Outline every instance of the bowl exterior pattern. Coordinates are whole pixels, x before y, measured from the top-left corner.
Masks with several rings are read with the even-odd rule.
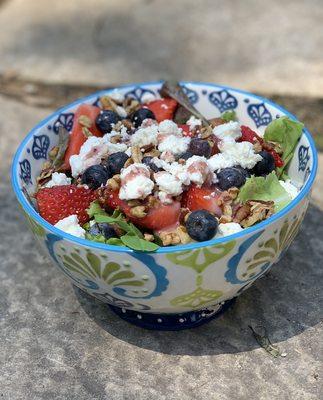
[[[243,235],[235,235],[230,239],[196,248],[188,247],[168,252],[147,253],[114,251],[87,244],[73,241],[58,232],[54,233],[22,204],[22,208],[31,229],[39,242],[55,264],[76,286],[107,303],[125,309],[153,313],[182,313],[214,306],[237,296],[276,263],[288,248],[298,231],[309,202],[309,192],[287,211],[289,212],[263,226],[249,230]],[[261,132],[273,119],[285,114],[282,110],[271,103],[250,94],[214,85],[187,83],[182,85],[193,103],[208,117],[214,117],[229,109],[235,109],[242,124],[246,124]],[[96,104],[101,93],[93,95],[58,112],[34,129],[27,139],[16,163],[16,174],[19,188],[15,187],[16,192],[23,186],[29,189],[34,187],[36,177],[47,157],[48,150],[57,143],[58,125],[62,124],[70,131],[72,127],[75,109],[80,102]],[[301,186],[306,183],[313,169],[314,150],[304,134],[299,143],[289,169],[290,176]],[[156,93],[160,83],[124,87],[120,90],[139,100],[147,92]]]

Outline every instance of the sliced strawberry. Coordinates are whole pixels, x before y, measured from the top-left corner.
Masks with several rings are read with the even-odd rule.
[[[106,198],[106,205],[112,209],[119,208],[128,218],[130,220],[137,225],[147,229],[154,230],[158,231],[167,227],[175,224],[179,221],[180,213],[180,203],[176,201],[168,205],[158,205],[157,207],[149,209],[148,214],[143,218],[137,218],[132,216],[130,212],[131,208],[126,201],[119,199],[118,191],[112,191]]]
[[[273,149],[267,151],[273,156],[275,162],[275,166],[278,168],[282,167],[284,165],[284,161],[283,161],[278,153]]]
[[[216,154],[220,153],[220,151],[218,147],[219,139],[213,134],[208,137],[208,140],[211,145],[211,156],[215,155]]]
[[[73,126],[70,136],[70,141],[64,157],[64,164],[61,170],[66,170],[70,168],[69,160],[71,156],[79,153],[81,147],[87,139],[83,132],[83,126],[79,122],[79,117],[83,115],[87,117],[92,121],[92,125],[89,129],[92,135],[97,136],[102,136],[102,134],[97,128],[95,124],[95,120],[101,109],[98,107],[86,104],[81,104],[76,111],[74,115],[74,119]]]
[[[36,195],[36,198],[40,215],[47,221],[53,225],[63,218],[76,214],[80,223],[83,224],[89,220],[89,217],[86,211],[92,201],[96,199],[98,195],[94,191],[73,185],[65,185],[61,186],[55,186],[51,188],[44,188],[39,190]]]
[[[196,186],[191,186],[184,194],[182,198],[182,206],[187,208],[192,211],[199,210],[203,209],[211,212],[220,217],[222,214],[221,208],[217,205],[217,199],[220,195],[221,192],[217,189],[213,188],[206,188],[202,187],[200,188]]]
[[[151,110],[154,114],[156,118],[157,122],[160,122],[167,119],[173,120],[172,119],[178,104],[175,99],[169,98],[165,98],[163,99],[155,100],[155,101],[148,103],[145,107]]]
[[[262,144],[263,143],[263,139],[254,131],[250,128],[246,126],[241,126],[241,131],[242,135],[241,138],[239,138],[238,142],[247,141],[251,143],[255,143],[257,141],[258,141]]]
[[[190,129],[189,125],[185,124],[178,124],[178,127],[182,129],[183,131],[183,136],[189,137],[193,137],[194,136],[194,132],[190,131]]]

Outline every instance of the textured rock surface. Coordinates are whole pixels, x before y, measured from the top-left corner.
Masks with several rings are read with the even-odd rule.
[[[252,0],[238,1],[212,0],[197,1],[193,0],[179,0],[171,2],[171,6],[165,6],[164,1],[142,0],[121,1],[117,0],[57,0],[49,3],[43,0],[8,0],[3,3],[0,13],[1,34],[0,39],[0,72],[11,68],[28,77],[58,82],[99,83],[109,85],[121,82],[143,81],[168,77],[183,79],[212,81],[267,93],[290,93],[322,95],[323,79],[323,64],[322,59],[323,37],[322,33],[323,3],[318,0],[290,0],[282,2],[278,0],[263,2]]]
[[[217,320],[195,330],[171,333],[151,332],[130,326],[116,317],[102,304],[73,289],[67,279],[41,255],[20,214],[10,187],[9,167],[15,147],[31,126],[48,112],[0,98],[0,141],[1,183],[0,192],[0,398],[5,400],[64,399],[76,400],[101,399],[238,399],[319,399],[322,389],[322,301],[323,271],[321,267],[323,256],[323,213],[316,203],[311,206],[299,235],[282,261],[238,299],[235,307]],[[255,341],[247,325],[264,325],[273,343],[277,344],[287,355],[276,359],[267,354]],[[315,200],[322,197],[322,179],[316,185]]]

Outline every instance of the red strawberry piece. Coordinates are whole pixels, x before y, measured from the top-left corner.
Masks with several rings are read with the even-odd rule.
[[[147,214],[144,218],[137,218],[132,216],[130,212],[131,208],[126,201],[119,199],[118,191],[111,191],[107,197],[106,195],[106,204],[108,207],[113,209],[118,208],[127,216],[127,218],[137,225],[144,228],[157,231],[163,229],[167,227],[175,224],[179,221],[180,213],[180,203],[176,201],[170,204],[160,204],[156,207],[150,208]]]
[[[165,98],[163,99],[155,100],[155,101],[148,103],[145,107],[151,110],[154,114],[157,121],[158,122],[160,122],[167,119],[172,120],[176,109],[178,104],[175,99],[169,98]]]
[[[241,131],[242,135],[241,138],[239,138],[238,142],[247,141],[251,143],[255,143],[257,141],[258,141],[262,144],[263,143],[263,139],[254,131],[250,128],[246,126],[241,126]]]
[[[185,124],[178,124],[178,127],[182,129],[183,131],[183,136],[189,137],[193,137],[194,136],[194,132],[190,131],[190,129],[189,125]]]
[[[182,207],[186,207],[191,211],[199,210],[203,209],[211,212],[220,217],[222,214],[221,208],[217,205],[217,200],[221,193],[218,189],[214,188],[208,188],[202,187],[200,188],[196,186],[191,186],[184,194],[182,198]]]
[[[273,157],[275,162],[275,166],[278,168],[282,167],[284,165],[284,161],[283,161],[278,153],[273,149],[269,150],[267,150]]]
[[[218,147],[218,144],[220,140],[214,135],[213,134],[208,137],[208,140],[211,145],[211,156],[215,155],[216,154],[220,153],[220,151]]]
[[[72,131],[71,131],[69,144],[64,157],[64,164],[61,170],[66,170],[70,168],[69,160],[71,156],[79,154],[81,147],[87,139],[87,136],[83,132],[84,126],[79,123],[79,117],[84,116],[88,117],[92,123],[92,127],[88,128],[92,135],[97,136],[102,136],[102,134],[97,128],[95,124],[95,120],[101,109],[98,107],[86,104],[81,104],[76,111],[74,115],[74,119]]]
[[[92,201],[96,200],[97,196],[96,192],[82,187],[78,187],[75,185],[64,185],[62,186],[55,186],[51,188],[43,188],[38,191],[35,197],[36,197],[37,202],[40,215],[47,221],[53,225],[63,218],[76,214],[80,224],[83,224],[89,220],[89,217],[86,211]]]

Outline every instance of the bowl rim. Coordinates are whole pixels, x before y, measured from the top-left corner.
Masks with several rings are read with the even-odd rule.
[[[18,179],[18,163],[21,154],[32,136],[41,128],[56,116],[72,107],[90,99],[94,96],[100,96],[121,89],[161,84],[163,80],[157,81],[136,82],[124,85],[120,85],[110,89],[103,89],[86,96],[79,98],[75,101],[61,107],[42,120],[32,128],[23,140],[18,147],[14,156],[11,168],[11,177],[13,190],[18,200],[24,211],[40,225],[55,235],[63,239],[78,245],[100,250],[110,251],[118,253],[124,253],[147,254],[147,252],[141,252],[126,247],[109,245],[76,237],[56,228],[40,216],[34,208],[28,202],[19,186]],[[159,247],[155,252],[148,252],[151,254],[172,253],[193,250],[209,246],[213,246],[235,240],[263,229],[286,215],[299,204],[302,199],[310,192],[312,186],[317,172],[318,160],[317,152],[314,141],[309,131],[304,126],[303,131],[309,143],[313,156],[313,165],[306,183],[295,198],[283,209],[266,220],[261,222],[254,226],[245,229],[237,233],[220,238],[212,239],[208,241],[198,242],[182,245]],[[197,86],[201,85],[216,88],[228,90],[241,94],[246,95],[276,108],[292,119],[298,121],[296,117],[288,111],[279,105],[264,97],[251,93],[247,91],[224,85],[213,83],[197,81],[180,81],[181,84]]]

